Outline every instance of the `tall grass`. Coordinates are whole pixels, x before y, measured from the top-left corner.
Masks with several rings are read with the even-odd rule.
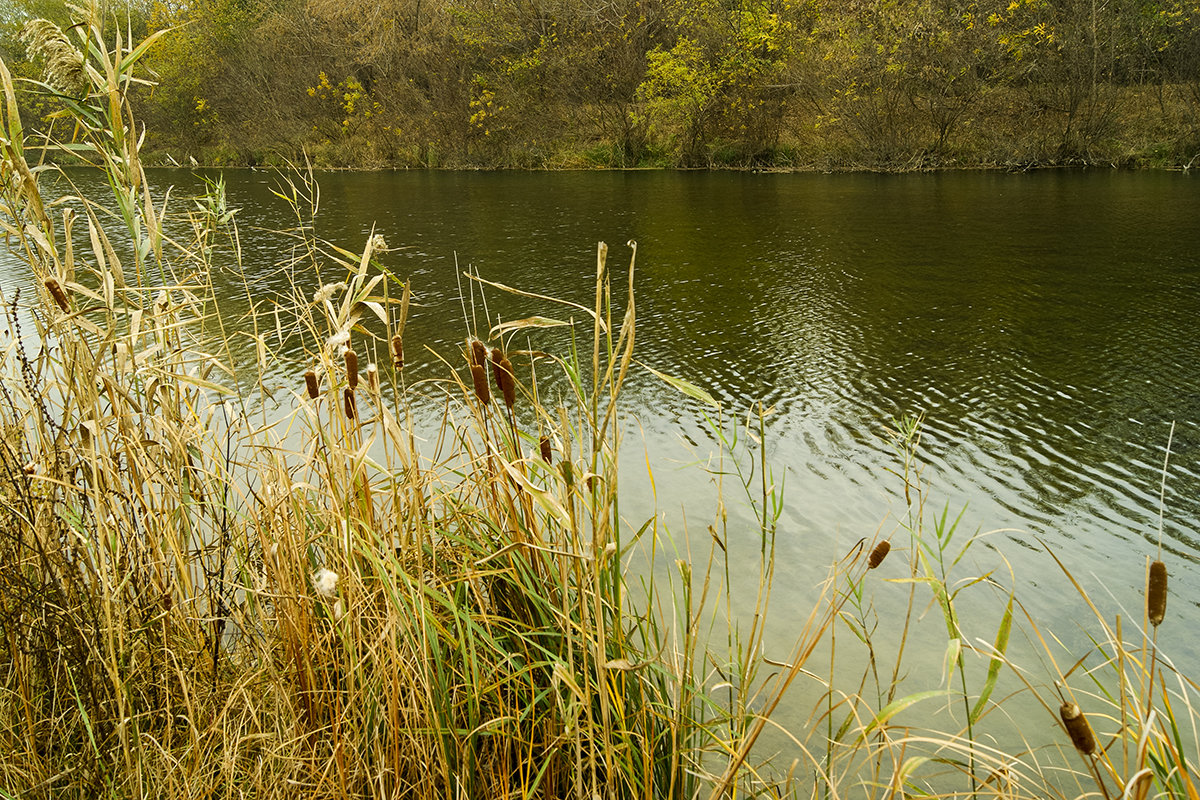
[[[0,365],[0,635],[0,795],[18,797],[134,797],[677,798],[950,795],[1064,797],[1079,793],[1194,796],[1193,683],[1173,670],[1155,641],[1127,642],[1073,579],[1102,636],[1066,670],[1056,644],[1027,614],[1023,631],[1041,645],[1041,662],[1029,669],[1013,661],[1007,643],[1023,612],[1008,577],[961,574],[972,540],[947,513],[929,514],[918,462],[919,421],[903,419],[893,432],[905,509],[893,531],[855,544],[801,610],[787,608],[790,642],[767,636],[784,491],[766,459],[769,408],[756,407],[742,424],[714,416],[716,509],[703,538],[670,529],[658,515],[630,524],[620,513],[621,390],[635,364],[634,256],[618,276],[599,246],[592,306],[566,304],[577,319],[566,354],[550,355],[518,344],[525,329],[549,323],[542,315],[465,333],[462,350],[444,354],[445,380],[413,388],[404,376],[405,329],[414,290],[386,269],[387,242],[374,235],[354,252],[316,238],[310,220],[318,188],[301,176],[277,192],[296,212],[292,298],[271,306],[245,285],[250,311],[236,320],[219,308],[215,281],[241,275],[235,217],[217,183],[192,203],[154,195],[137,155],[140,133],[125,101],[139,59],[153,43],[108,39],[93,7],[69,35],[38,29],[83,86],[43,84],[63,105],[62,146],[105,172],[109,198],[45,197],[47,167],[29,164],[11,76],[0,63],[5,99],[0,219],[11,252],[36,279],[4,299],[9,331]],[[1093,722],[1099,743],[1077,759],[1067,738],[1007,752],[989,732],[1002,672],[1045,706],[1048,726],[1070,697]],[[910,634],[926,602],[938,608],[946,628],[943,679],[910,685]],[[284,334],[306,342],[282,415],[266,414],[264,375]],[[751,562],[757,590],[749,620],[734,616],[734,571]],[[983,627],[959,613],[964,590],[999,598],[999,613]],[[732,528],[725,504],[741,493],[757,524],[753,537]],[[413,410],[434,396],[443,405],[437,429],[418,439]],[[564,399],[549,404],[538,394],[537,374],[561,373]],[[535,305],[557,301],[469,277],[469,292],[512,291]],[[671,540],[709,549],[660,564]],[[897,588],[906,600],[877,612],[876,592]],[[662,376],[700,402],[717,406],[699,386]],[[801,707],[799,725],[784,729],[781,710]],[[1147,609],[1156,634],[1163,615],[1157,598]],[[648,563],[631,578],[636,549]]]

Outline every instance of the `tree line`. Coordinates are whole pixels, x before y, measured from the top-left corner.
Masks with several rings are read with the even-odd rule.
[[[1200,150],[1200,2],[1176,0],[234,0],[132,0],[109,9],[114,28],[134,37],[169,29],[146,60],[153,83],[136,88],[135,104],[147,127],[147,150],[161,160],[195,159],[216,165],[310,161],[318,166],[571,168],[593,166],[908,168],[951,166],[1025,167],[1068,164],[1189,165]],[[60,0],[26,0],[2,10],[4,58],[23,75],[37,72],[17,35],[24,21],[39,16],[69,25],[69,11]],[[26,96],[25,114],[36,126],[53,110],[53,98]]]

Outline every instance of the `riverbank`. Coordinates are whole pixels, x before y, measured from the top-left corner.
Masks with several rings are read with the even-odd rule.
[[[418,139],[406,132],[428,130],[431,119],[397,118],[389,133],[345,130],[332,137],[317,130],[272,140],[221,132],[209,144],[180,139],[170,130],[149,127],[146,162],[159,165],[244,166],[283,167],[308,163],[319,169],[385,170],[394,169],[508,170],[679,169],[845,172],[909,172],[955,170],[1023,171],[1068,167],[1136,169],[1190,169],[1200,156],[1200,121],[1188,86],[1104,86],[1091,120],[1048,105],[1044,95],[1059,95],[1063,87],[996,87],[954,119],[953,128],[940,136],[919,109],[904,104],[890,110],[887,117],[868,124],[859,110],[847,116],[830,114],[822,105],[791,104],[781,113],[776,134],[769,144],[719,136],[688,145],[685,132],[662,120],[635,149],[605,135],[603,127],[576,126],[551,134],[542,130],[535,139],[512,134],[495,141],[476,142],[454,138]],[[597,115],[581,112],[586,120]]]

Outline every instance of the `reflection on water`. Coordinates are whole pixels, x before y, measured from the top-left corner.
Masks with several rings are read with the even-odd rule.
[[[375,229],[396,249],[383,262],[414,285],[417,301],[406,336],[410,380],[442,376],[436,355],[453,355],[473,313],[476,326],[533,314],[566,317],[570,310],[488,292],[488,316],[460,300],[460,270],[470,265],[486,278],[590,306],[597,239],[611,243],[610,265],[623,270],[629,239],[638,240],[638,353],[642,362],[700,385],[725,403],[728,419],[743,414],[754,398],[773,406],[767,446],[791,500],[781,527],[781,570],[812,576],[861,537],[892,530],[900,496],[896,458],[881,431],[900,414],[924,414],[924,476],[934,487],[932,506],[969,507],[963,523],[972,529],[1016,528],[989,540],[1029,546],[1000,548],[1025,581],[1043,585],[1053,565],[1032,551],[1038,537],[1065,554],[1079,574],[1093,573],[1136,611],[1142,560],[1157,539],[1160,479],[1169,423],[1177,421],[1162,525],[1176,608],[1200,604],[1197,527],[1200,516],[1200,225],[1200,197],[1189,175],[1104,173],[958,174],[913,176],[624,173],[421,173],[323,175],[317,233],[355,251]],[[708,454],[714,442],[694,403],[642,371],[633,376],[626,405],[641,425],[630,428],[629,447],[650,451],[660,503],[667,510],[709,496],[707,474],[673,466]],[[277,268],[292,257],[293,240],[269,232],[295,224],[291,210],[270,192],[279,180],[265,171],[227,173],[229,204],[238,207],[245,267],[256,302],[300,288],[310,297],[320,278]],[[291,336],[282,346],[274,377],[282,387],[295,383],[304,342]],[[189,171],[163,171],[153,176],[182,197],[202,187]],[[629,515],[650,508],[648,482],[629,480]],[[247,303],[246,291],[230,280],[221,308],[233,315]],[[562,331],[528,333],[533,347],[562,350]],[[753,543],[757,531],[743,513],[731,533]],[[1034,595],[1028,605],[1051,613],[1059,598]],[[27,278],[9,268],[1,274],[6,288]],[[622,281],[615,281],[614,301],[624,304]],[[330,261],[322,279],[337,279]]]

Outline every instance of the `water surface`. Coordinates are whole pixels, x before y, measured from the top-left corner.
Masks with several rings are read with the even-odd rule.
[[[1184,624],[1200,621],[1200,227],[1200,193],[1190,175],[1162,173],[1052,172],[1030,174],[786,175],[661,173],[415,173],[322,175],[317,233],[356,251],[375,230],[395,249],[382,260],[401,278],[412,278],[417,301],[406,337],[413,379],[443,374],[434,352],[453,357],[468,325],[487,326],[481,305],[463,307],[461,272],[469,266],[490,280],[591,305],[597,240],[610,243],[610,266],[622,271],[637,240],[638,358],[656,369],[686,378],[721,399],[729,423],[759,399],[774,409],[767,421],[767,455],[788,495],[777,549],[781,581],[776,602],[801,606],[829,562],[862,537],[893,533],[905,510],[897,456],[884,431],[901,414],[925,418],[921,452],[931,511],[962,511],[964,533],[1000,530],[981,545],[981,563],[1009,560],[1031,612],[1069,622],[1078,612],[1038,540],[1058,552],[1075,572],[1140,620],[1142,564],[1157,546],[1161,510],[1164,556],[1172,575],[1172,610]],[[659,505],[678,528],[683,507],[701,534],[713,511],[711,476],[686,464],[706,457],[716,446],[702,406],[639,369],[627,392],[629,462],[623,507],[633,524],[653,511],[642,452],[649,452]],[[270,192],[280,180],[268,172],[227,172],[228,202],[238,208],[247,274],[259,298],[339,277],[332,263],[319,278],[278,270],[292,245],[269,231],[295,224],[290,209]],[[561,308],[488,293],[490,319],[569,314]],[[728,542],[736,552],[757,554],[758,532],[750,513],[734,508]],[[152,177],[182,196],[202,189],[190,171],[162,171]],[[282,387],[298,373],[286,359],[303,352],[292,342],[275,376]],[[1171,421],[1176,423],[1163,504],[1158,497]],[[562,347],[562,334],[534,333],[533,346]],[[8,266],[4,290],[28,277]],[[244,302],[244,293],[230,287],[229,308]],[[625,303],[618,279],[613,297]]]

